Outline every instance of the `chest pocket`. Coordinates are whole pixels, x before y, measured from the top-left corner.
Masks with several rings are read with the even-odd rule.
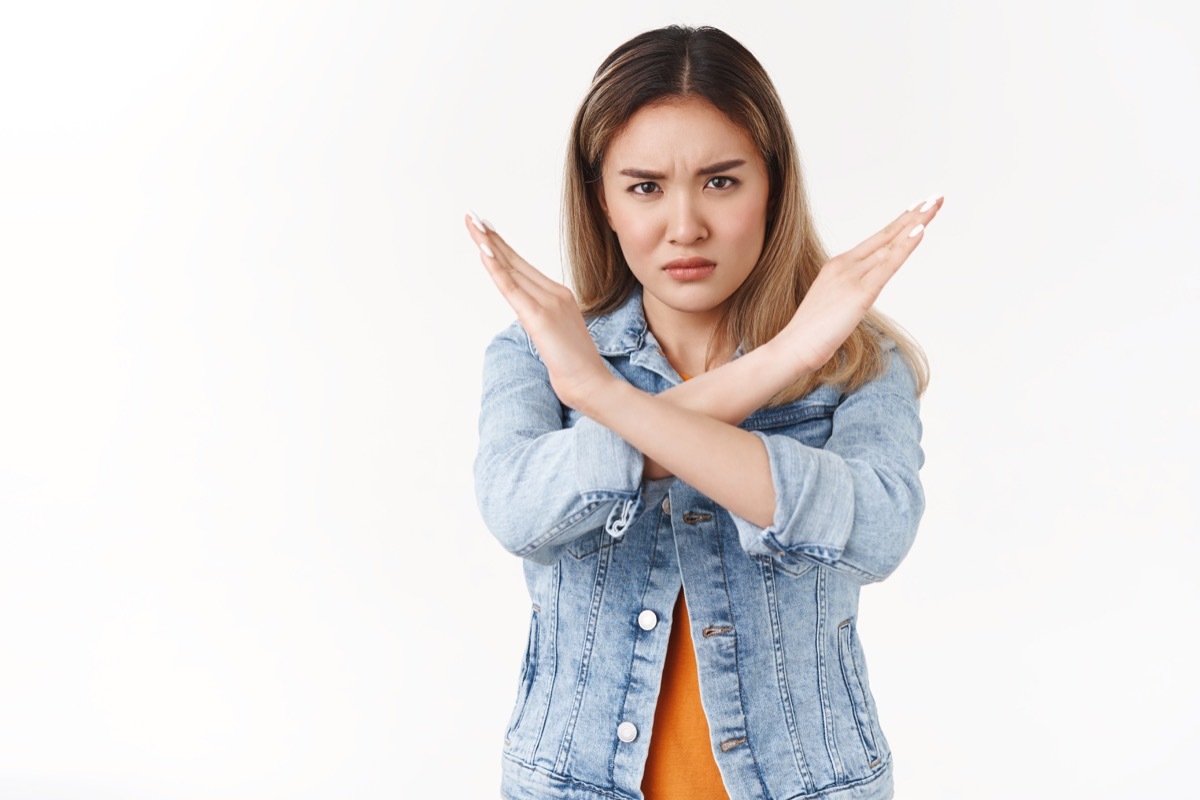
[[[602,529],[598,528],[575,539],[567,547],[567,555],[576,560],[582,560],[591,557],[606,545],[613,547],[617,546],[622,542],[624,537],[615,538]]]

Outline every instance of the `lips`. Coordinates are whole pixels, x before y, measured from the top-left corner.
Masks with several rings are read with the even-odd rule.
[[[676,259],[667,263],[663,268],[667,270],[680,269],[686,269],[704,267],[714,267],[716,263],[706,258],[698,257]]]
[[[663,268],[667,275],[678,281],[690,281],[699,280],[706,277],[715,271],[715,263],[708,259],[700,257],[684,258],[676,259],[666,264]]]

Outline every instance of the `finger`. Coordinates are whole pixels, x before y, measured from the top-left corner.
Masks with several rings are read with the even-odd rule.
[[[524,259],[493,229],[490,233],[490,240],[494,245],[498,255],[503,254],[514,269],[520,272],[534,281],[546,291],[553,291],[564,285],[546,276]]]
[[[489,243],[484,242],[480,244],[480,256],[485,266],[502,292],[518,290],[528,295],[532,301],[540,305],[546,302],[548,293],[546,289],[539,285],[524,274],[514,269],[505,257],[493,247],[489,247],[490,254],[482,249]]]
[[[925,227],[922,222],[902,229],[893,240],[877,250],[872,256],[865,260],[867,267],[861,275],[861,279],[869,287],[878,292],[896,273],[923,238]]]
[[[503,249],[498,247],[494,239],[494,232],[481,233],[468,216],[466,222],[468,233],[480,249],[481,258],[489,269],[497,269],[517,276],[504,281],[506,287],[512,280],[524,290],[535,293],[539,300],[543,299],[547,290],[526,275],[521,274],[514,269],[511,261]]]
[[[939,208],[944,200],[944,195],[934,195],[924,201],[919,202],[910,207],[909,212],[915,211],[919,214],[932,216],[930,212],[935,212]]]
[[[494,258],[481,251],[479,255],[494,283],[508,302],[517,312],[519,317],[525,315],[530,308],[541,305],[537,296],[542,294],[542,290],[532,285],[527,278],[514,271],[503,266]]]
[[[919,202],[909,209],[907,209],[885,227],[847,252],[846,256],[854,260],[866,259],[881,247],[894,240],[900,235],[907,235],[910,227],[918,223],[927,224],[937,213],[944,201],[944,196],[936,196],[932,205],[927,201]],[[919,209],[928,206],[924,212]]]
[[[467,220],[469,233],[476,242],[488,244],[496,259],[507,269],[513,270],[527,278],[544,292],[553,292],[561,289],[563,285],[549,278],[531,265],[517,254],[490,225],[487,233],[480,233],[468,215]]]
[[[906,210],[886,226],[844,254],[851,260],[858,261],[866,259],[896,237],[906,226],[906,220],[911,220],[911,212]]]

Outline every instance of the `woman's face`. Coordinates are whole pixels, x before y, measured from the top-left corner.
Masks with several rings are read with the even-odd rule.
[[[769,184],[766,166],[750,136],[705,100],[686,98],[640,108],[610,144],[602,165],[601,203],[630,268],[644,288],[643,301],[648,316],[668,314],[663,307],[714,317],[755,266],[764,245]],[[675,266],[680,259],[693,259],[711,266],[688,269]]]

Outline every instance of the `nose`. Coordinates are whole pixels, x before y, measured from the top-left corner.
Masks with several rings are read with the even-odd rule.
[[[671,244],[686,245],[705,239],[707,235],[707,228],[699,199],[678,191],[669,206],[667,225],[667,238]]]

